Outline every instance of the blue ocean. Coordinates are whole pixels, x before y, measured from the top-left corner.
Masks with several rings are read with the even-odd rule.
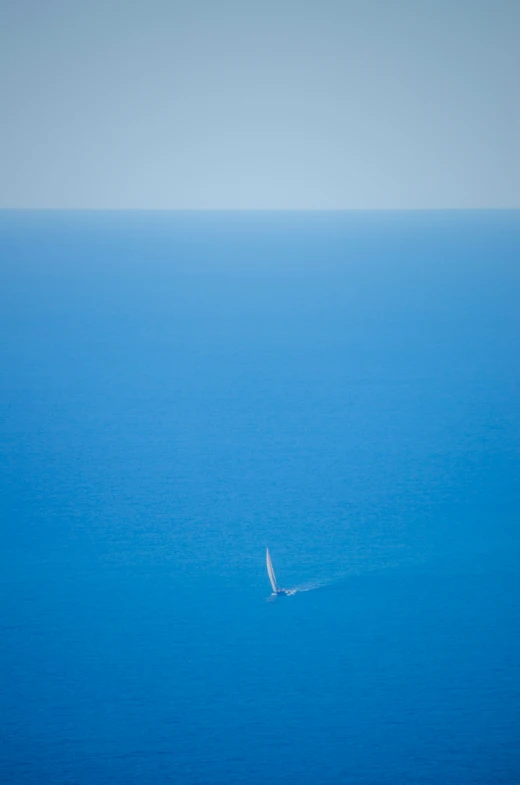
[[[0,212],[1,475],[0,624],[0,782],[10,785],[265,785],[511,785],[520,781],[520,212],[10,212]],[[281,587],[296,590],[292,596],[272,598],[264,560],[268,546]]]

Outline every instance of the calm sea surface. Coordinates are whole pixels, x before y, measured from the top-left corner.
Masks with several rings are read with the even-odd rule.
[[[0,517],[0,782],[10,785],[261,785],[492,785],[520,783],[520,212],[358,213],[2,213],[0,217]],[[300,589],[291,597],[270,601],[264,547],[269,546],[281,586]]]

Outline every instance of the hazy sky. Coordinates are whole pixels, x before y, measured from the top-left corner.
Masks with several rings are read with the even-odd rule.
[[[0,207],[312,208],[520,207],[520,0],[182,0],[0,0]]]

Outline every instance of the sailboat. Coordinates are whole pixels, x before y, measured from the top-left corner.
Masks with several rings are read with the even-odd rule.
[[[278,585],[273,567],[269,549],[268,547],[266,550],[266,559],[267,571],[270,582],[272,587],[273,595],[282,596],[286,596],[293,592],[283,589],[281,589]]]

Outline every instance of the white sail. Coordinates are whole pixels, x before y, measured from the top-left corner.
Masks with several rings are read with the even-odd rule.
[[[277,593],[279,590],[276,579],[268,547],[266,550],[266,558],[267,570],[270,582],[272,587],[273,593]]]

